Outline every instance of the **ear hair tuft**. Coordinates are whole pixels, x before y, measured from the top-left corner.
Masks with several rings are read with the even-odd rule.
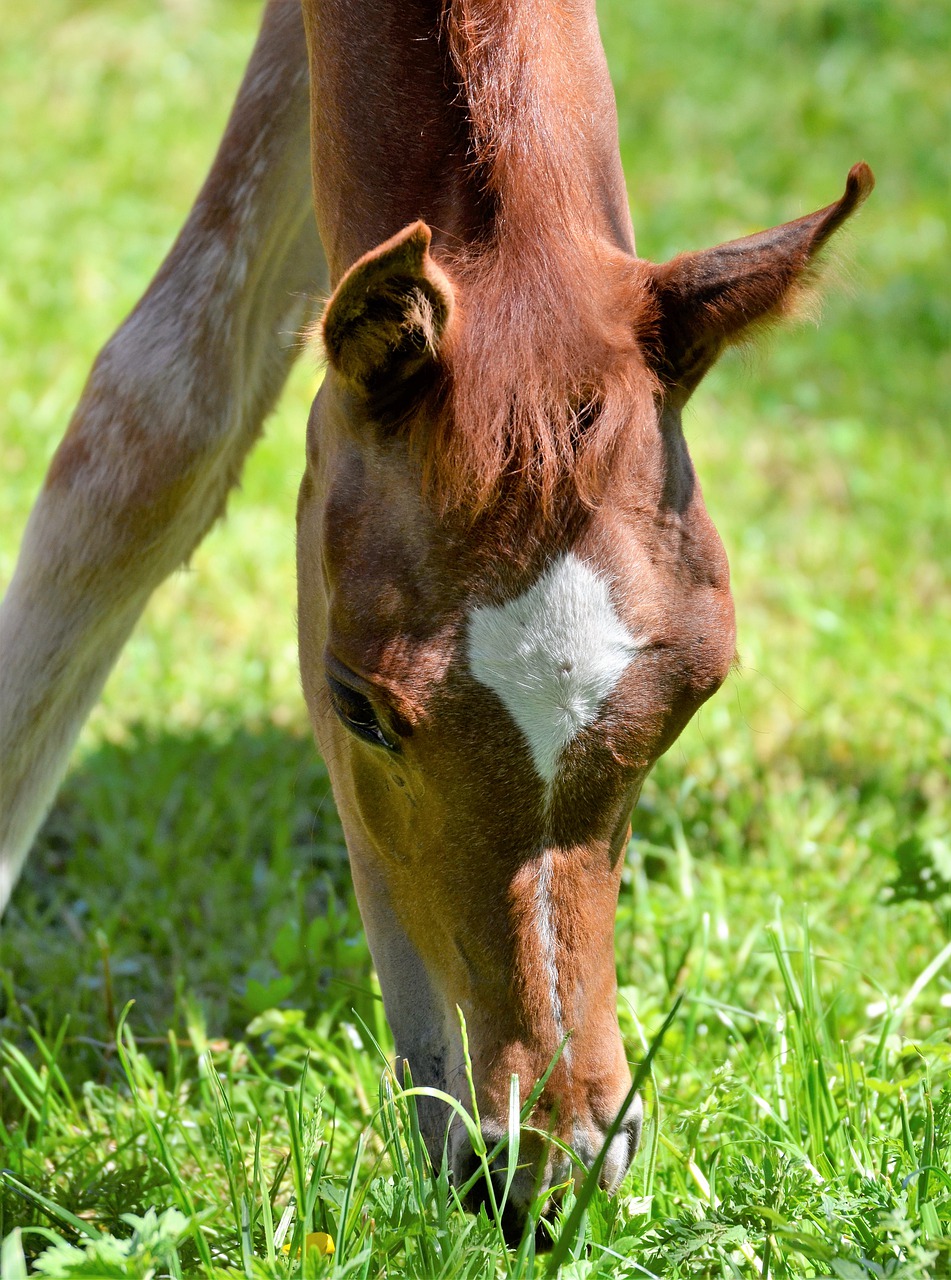
[[[359,259],[343,277],[325,309],[320,325],[327,361],[357,393],[369,394],[407,379],[429,361],[434,363],[455,302],[451,283],[430,255],[431,230],[422,222],[416,222]]]

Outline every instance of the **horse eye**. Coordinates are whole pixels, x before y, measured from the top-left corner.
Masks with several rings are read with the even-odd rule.
[[[385,747],[390,750],[396,750],[396,745],[385,734],[369,699],[363,694],[340,682],[328,673],[326,677],[333,707],[338,717],[356,735],[374,745]]]

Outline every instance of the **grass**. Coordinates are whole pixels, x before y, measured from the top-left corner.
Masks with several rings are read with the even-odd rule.
[[[655,769],[636,815],[616,928],[621,1022],[632,1063],[642,1061],[679,992],[686,993],[651,1067],[644,1148],[620,1193],[558,1220],[563,1276],[938,1277],[951,1274],[951,541],[947,480],[951,310],[946,176],[951,166],[951,93],[944,63],[951,32],[947,9],[899,0],[776,0],[760,5],[604,4],[601,22],[618,92],[622,145],[641,253],[658,259],[779,221],[834,199],[852,161],[867,158],[880,182],[852,237],[850,282],[830,289],[822,325],[785,332],[757,360],[727,359],[696,397],[687,427],[699,472],[732,561],[743,666]],[[390,1043],[351,889],[325,772],[310,743],[295,668],[292,514],[306,412],[318,374],[302,362],[228,513],[189,567],[158,592],[91,721],[0,936],[2,1064],[0,1230],[3,1280],[38,1270],[49,1276],[542,1276],[550,1259],[505,1249],[496,1223],[461,1212],[445,1177],[421,1159],[413,1103],[386,1075]],[[0,56],[0,384],[5,412],[0,444],[0,581],[11,574],[19,530],[95,351],[140,293],[183,217],[214,147],[258,17],[251,0],[102,4],[50,0],[7,16]],[[318,1230],[334,1238],[333,1255],[301,1247]]]

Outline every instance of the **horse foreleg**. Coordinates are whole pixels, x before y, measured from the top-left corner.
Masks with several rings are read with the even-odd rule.
[[[0,911],[53,797],[80,729],[152,591],[189,556],[218,515],[296,354],[299,333],[325,284],[325,270],[313,218],[310,169],[307,54],[298,0],[271,0],[214,164],[180,235],[142,300],[99,355],[26,528],[15,573],[0,611]]]

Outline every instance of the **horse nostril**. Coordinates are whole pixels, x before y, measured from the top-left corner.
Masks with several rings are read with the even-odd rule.
[[[466,1209],[476,1214],[484,1204],[489,1213],[491,1204],[484,1178],[480,1159],[473,1151],[469,1150],[458,1155],[454,1163],[453,1180],[457,1190],[463,1197],[463,1202]],[[462,1191],[472,1179],[476,1180],[468,1190]]]
[[[628,1111],[624,1126],[630,1140],[632,1158],[639,1148],[643,1121],[643,1106],[641,1098],[636,1095]]]
[[[611,1193],[616,1191],[632,1163],[639,1145],[642,1125],[642,1115],[639,1099],[628,1113],[627,1119],[610,1143],[606,1153],[599,1180],[601,1187]]]

